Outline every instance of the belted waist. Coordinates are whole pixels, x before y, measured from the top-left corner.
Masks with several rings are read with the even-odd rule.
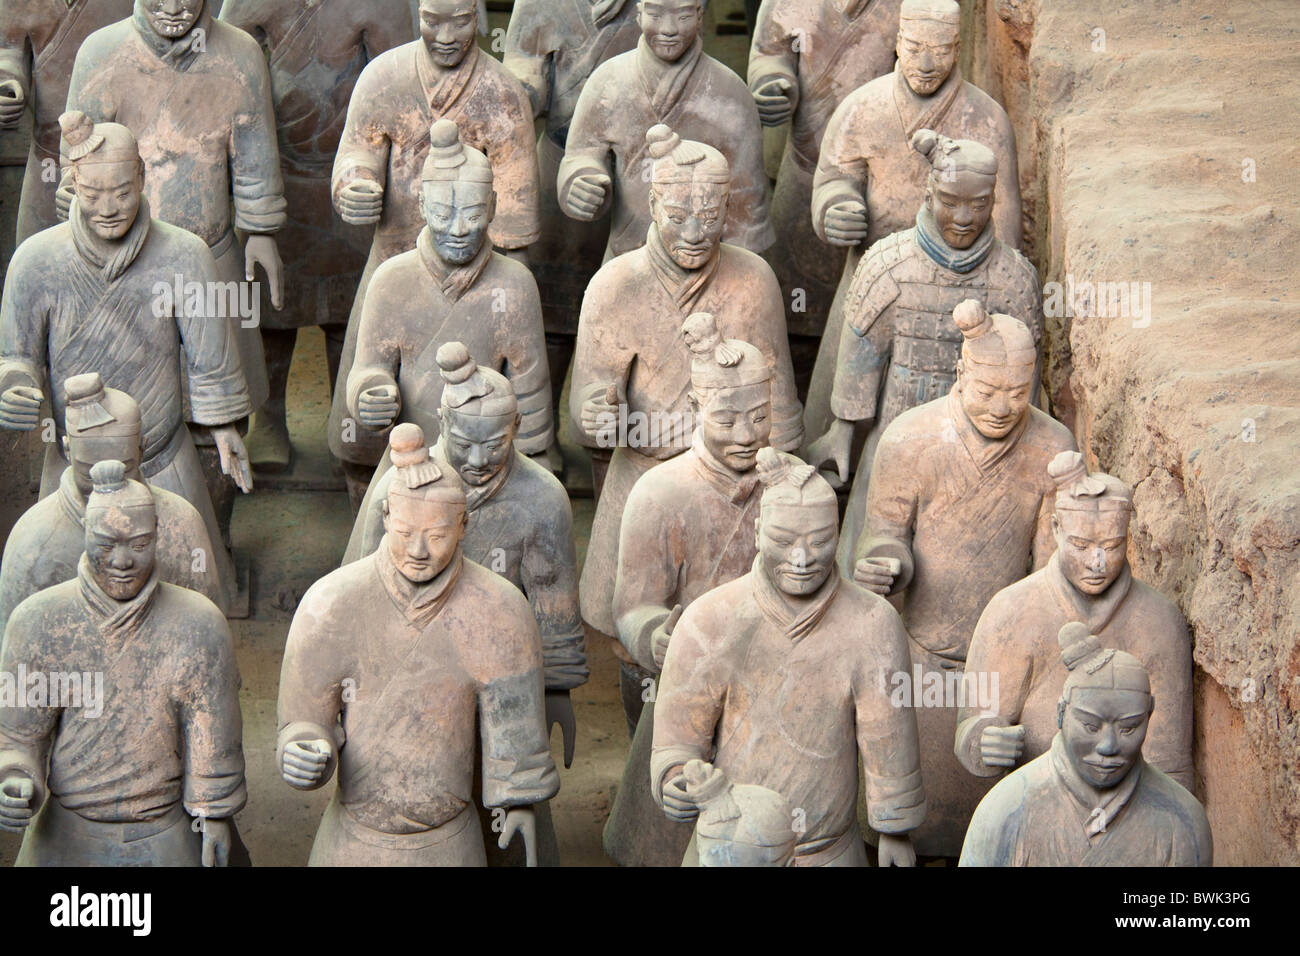
[[[57,798],[51,798],[44,811],[60,829],[74,831],[90,839],[106,842],[126,844],[156,836],[189,819],[181,802],[174,803],[162,816],[144,821],[129,822],[96,821],[87,818],[81,814],[62,805]]]

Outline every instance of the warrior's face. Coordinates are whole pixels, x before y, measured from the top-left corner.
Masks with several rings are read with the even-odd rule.
[[[1121,573],[1126,565],[1127,536],[1130,517],[1128,510],[1109,511],[1058,510],[1052,517],[1052,528],[1058,547],[1058,559],[1062,572],[1075,588],[1087,595],[1097,596],[1105,592]]]
[[[691,47],[701,30],[703,15],[703,7],[699,0],[641,0],[638,9],[638,21],[645,39],[653,52],[661,59],[668,62],[675,62]]]
[[[769,577],[784,593],[797,597],[809,595],[818,590],[834,570],[834,560],[838,537],[838,509],[833,505],[808,505],[788,503],[767,503],[762,506],[757,524],[757,545],[764,568]]]
[[[513,451],[513,443],[520,420],[518,413],[503,415],[480,415],[463,413],[444,408],[441,412],[443,448],[446,458],[467,485],[476,486],[486,483],[504,467]]]
[[[436,499],[430,500],[405,494],[390,494],[384,506],[384,523],[390,556],[397,570],[406,578],[416,584],[432,580],[450,564],[461,542],[466,524],[466,516],[463,503]]]
[[[423,210],[438,256],[451,266],[465,265],[474,259],[487,239],[489,226],[495,211],[495,194],[490,184],[458,181],[431,181],[423,184],[422,197]]]
[[[1132,690],[1113,690],[1081,687],[1072,690],[1063,715],[1061,727],[1067,754],[1076,771],[1088,783],[1099,790],[1117,786],[1133,768],[1140,756],[1153,704],[1151,695]]]
[[[89,496],[94,487],[90,475],[90,469],[99,461],[114,460],[124,463],[126,478],[142,480],[140,474],[141,447],[140,436],[136,434],[120,436],[87,435],[77,436],[69,435],[64,438],[64,449],[72,469],[75,485],[83,496]]]
[[[128,162],[95,163],[83,161],[74,165],[74,184],[78,203],[84,219],[94,233],[106,242],[122,239],[130,229],[140,208],[143,192],[143,162]]]
[[[771,391],[769,381],[750,385],[709,389],[690,393],[692,410],[696,417],[696,426],[709,453],[718,461],[735,472],[747,472],[754,468],[759,450],[768,445],[771,428]]]
[[[658,227],[660,239],[674,261],[684,269],[698,269],[706,264],[720,244],[725,224],[729,186],[713,183],[661,183],[652,186],[650,197],[651,214]]]
[[[195,25],[203,11],[206,0],[149,0],[145,6],[145,15],[150,25],[158,35],[170,39],[176,39],[185,35]]]
[[[1016,427],[1028,410],[1035,369],[1033,365],[988,365],[977,363],[968,363],[963,359],[957,365],[957,384],[963,410],[976,429],[985,437],[994,440],[1004,438]]]
[[[991,217],[994,200],[995,178],[972,170],[948,171],[938,169],[929,176],[926,194],[926,202],[945,241],[951,247],[961,250],[970,248],[986,227]]]
[[[896,47],[898,66],[911,90],[919,96],[928,96],[934,93],[947,78],[956,63],[959,45],[959,30],[956,26],[928,20],[907,20],[901,24]]]
[[[452,69],[459,65],[475,41],[478,25],[478,8],[476,0],[419,0],[420,32],[434,62],[445,69]]]
[[[151,508],[122,508],[112,506],[87,512],[85,546],[92,579],[115,601],[129,601],[136,597],[147,583],[155,565],[156,516]]]

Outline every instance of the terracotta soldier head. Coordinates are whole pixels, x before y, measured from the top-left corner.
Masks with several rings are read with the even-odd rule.
[[[834,559],[838,539],[839,513],[835,491],[814,467],[789,454],[769,447],[759,451],[757,460],[760,479],[764,485],[756,531],[761,566],[771,581],[784,593],[793,597],[808,596],[817,591],[835,571]]]
[[[976,429],[986,438],[996,440],[1007,437],[1024,418],[1028,411],[1035,374],[1037,349],[1029,329],[1019,319],[1001,314],[989,314],[977,300],[967,299],[953,310],[953,319],[965,338],[957,366],[956,387],[959,393],[963,410]]]
[[[105,241],[119,240],[128,234],[142,205],[145,169],[134,134],[125,126],[115,123],[95,123],[82,111],[69,111],[60,116],[60,123],[67,145],[77,203],[83,218],[95,235]]]
[[[477,0],[420,0],[419,7],[420,34],[435,64],[446,69],[452,69],[459,65],[476,41],[479,24]]]
[[[466,526],[466,498],[463,485],[456,474],[445,471],[429,458],[422,431],[414,424],[404,423],[394,428],[390,436],[390,451],[395,473],[383,506],[383,522],[390,559],[404,578],[415,583],[429,582],[444,570],[456,557]]]
[[[919,96],[930,96],[941,86],[955,66],[958,57],[961,13],[958,3],[953,0],[904,0],[900,9],[900,20],[897,47],[898,67],[911,90]]]
[[[140,463],[142,454],[141,435],[141,416],[138,404],[127,393],[105,387],[99,374],[93,372],[70,377],[65,380],[66,424],[63,448],[71,468],[76,486],[84,497],[92,492],[91,469],[99,462],[113,460],[122,462],[127,478],[142,482]]]
[[[1090,634],[1086,625],[1073,621],[1063,627],[1058,636],[1062,660],[1070,672],[1058,703],[1058,722],[1069,761],[1082,779],[1096,789],[1108,789],[1118,785],[1139,761],[1154,704],[1148,672],[1135,657],[1123,651],[1102,648],[1097,637]]]
[[[143,12],[145,20],[159,36],[173,40],[180,38],[190,31],[203,14],[206,0],[137,0],[136,9]]]
[[[931,166],[926,185],[923,215],[949,246],[961,250],[969,249],[981,236],[992,218],[998,159],[988,147],[971,140],[953,140],[927,129],[921,129],[914,134],[911,141],[912,148],[926,157]]]
[[[793,858],[797,838],[792,828],[793,814],[788,801],[780,794],[767,788],[750,784],[734,784],[722,770],[696,758],[687,762],[683,769],[687,796],[700,808],[695,831],[700,866],[772,867],[789,866]]]
[[[476,364],[463,343],[449,342],[439,347],[436,358],[444,384],[441,399],[440,415],[441,425],[440,440],[444,457],[468,486],[484,485],[507,465],[513,452],[513,444],[521,419],[515,394],[508,380],[498,372]]]
[[[703,17],[703,3],[699,0],[638,0],[638,19],[645,41],[656,56],[667,62],[675,62],[692,47],[701,32]]]
[[[713,458],[736,472],[746,472],[755,467],[759,450],[767,446],[771,430],[771,370],[761,352],[747,342],[723,338],[711,313],[694,313],[682,326],[683,337],[692,354],[690,408],[701,439]]]
[[[663,245],[675,262],[684,269],[696,269],[705,265],[718,249],[724,231],[731,178],[728,162],[720,151],[705,144],[682,139],[667,126],[658,123],[647,131],[648,152],[653,161],[650,195],[650,210]]]
[[[496,204],[491,165],[483,153],[461,142],[457,124],[451,119],[440,119],[431,126],[431,147],[422,169],[422,207],[437,255],[451,266],[466,265],[478,255],[488,237],[488,228],[495,214]]]
[[[144,589],[154,571],[157,524],[156,507],[152,492],[143,483],[126,477],[126,466],[120,461],[109,460],[96,463],[89,471],[93,484],[85,512],[85,552],[90,575],[99,588],[116,601],[130,601]]]
[[[1128,528],[1133,511],[1131,490],[1116,477],[1101,473],[1088,474],[1082,454],[1076,451],[1067,451],[1057,455],[1047,468],[1056,485],[1055,510],[1051,520],[1061,571],[1074,587],[1084,594],[1096,596],[1106,591],[1127,567]]]

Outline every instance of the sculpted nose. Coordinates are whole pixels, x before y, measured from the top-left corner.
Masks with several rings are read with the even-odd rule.
[[[1112,725],[1107,725],[1102,736],[1097,745],[1097,752],[1103,756],[1113,756],[1119,752],[1117,735]]]
[[[113,549],[110,561],[110,566],[115,569],[120,570],[130,570],[134,565],[134,559],[129,548],[130,547],[120,546]]]
[[[1099,572],[1104,571],[1106,564],[1106,556],[1103,548],[1098,547],[1091,552],[1090,569]]]

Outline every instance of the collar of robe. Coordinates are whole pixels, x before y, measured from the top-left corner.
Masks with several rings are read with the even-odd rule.
[[[1127,562],[1120,574],[1101,595],[1094,596],[1083,593],[1068,579],[1061,568],[1059,550],[1048,561],[1046,576],[1065,611],[1073,615],[1073,619],[1088,625],[1090,633],[1098,634],[1105,629],[1129,593],[1133,577]]]
[[[694,311],[694,304],[710,284],[719,266],[721,243],[717,245],[707,262],[698,269],[685,269],[676,262],[664,245],[660,236],[657,224],[652,222],[648,230],[646,243],[647,257],[654,273],[667,293],[672,297],[679,310],[686,315]]]
[[[119,240],[103,240],[86,221],[78,200],[74,196],[70,208],[69,219],[74,245],[79,254],[100,272],[106,283],[113,283],[132,265],[139,254],[149,234],[151,222],[151,211],[147,198],[141,195],[141,202],[134,221],[125,236]]]
[[[424,629],[439,615],[461,573],[463,565],[463,556],[459,546],[449,565],[428,582],[419,583],[410,581],[395,566],[388,549],[388,535],[384,534],[375,553],[377,571],[381,581],[394,604],[412,626],[418,630]]]
[[[1081,778],[1066,753],[1062,734],[1058,732],[1054,738],[1050,750],[1051,764],[1059,780],[1081,809],[1084,831],[1090,839],[1105,833],[1110,824],[1129,802],[1143,773],[1144,761],[1141,756],[1121,782],[1113,788],[1099,790]]]
[[[959,439],[973,462],[982,473],[986,473],[998,464],[1017,447],[1030,419],[1030,412],[1027,408],[1020,420],[1004,438],[992,439],[983,435],[969,418],[962,405],[958,388],[955,383],[948,395],[947,414]]]
[[[443,295],[452,302],[457,302],[477,281],[489,262],[493,252],[491,244],[486,238],[473,260],[462,266],[450,266],[438,255],[430,229],[426,225],[418,235],[416,245],[423,263],[438,284]]]
[[[209,6],[205,3],[203,11],[191,29],[181,37],[174,39],[161,36],[155,31],[146,14],[147,0],[136,0],[132,16],[132,23],[143,42],[156,56],[172,67],[182,72],[186,72],[206,49],[208,40],[212,32],[213,20]]]
[[[642,35],[637,44],[636,51],[637,74],[644,93],[649,99],[653,114],[662,121],[676,105],[703,55],[702,39],[697,36],[691,47],[674,62],[666,62],[656,54]]]
[[[839,588],[840,576],[833,568],[824,584],[812,595],[804,598],[792,598],[780,590],[769,578],[760,553],[755,559],[750,576],[755,600],[760,610],[769,621],[781,630],[792,643],[796,644],[815,628],[827,612]]]
[[[705,443],[700,429],[697,425],[694,432],[691,450],[695,459],[696,471],[709,484],[732,503],[738,505],[747,501],[753,493],[758,483],[757,468],[739,474],[715,458]]]
[[[994,247],[996,232],[992,217],[969,249],[958,250],[947,243],[937,225],[932,212],[927,204],[923,204],[917,213],[915,232],[918,244],[930,259],[945,269],[960,274],[966,274],[974,270],[986,260]]]
[[[603,27],[619,15],[625,5],[626,0],[592,0],[592,12],[594,25],[598,28]]]
[[[468,86],[479,65],[479,49],[477,44],[472,44],[463,58],[456,66],[449,69],[436,64],[427,46],[421,38],[415,42],[415,56],[417,73],[424,92],[425,98],[436,118],[444,116]]]
[[[919,129],[932,129],[939,133],[941,124],[964,85],[960,68],[955,63],[948,76],[934,93],[925,97],[919,96],[911,89],[900,67],[895,65],[894,101],[904,130],[904,139],[907,143]]]
[[[143,589],[135,598],[125,602],[116,600],[109,595],[96,583],[91,574],[88,556],[84,552],[77,566],[80,599],[97,620],[101,633],[116,638],[135,630],[148,614],[156,597],[159,583],[159,573],[156,563]]]

